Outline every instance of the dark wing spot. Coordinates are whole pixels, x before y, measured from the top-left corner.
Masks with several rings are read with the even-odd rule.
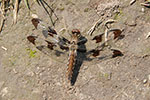
[[[67,39],[63,37],[62,36],[62,40],[66,43],[69,43],[70,45],[70,41]]]
[[[121,35],[122,31],[119,29],[118,29],[113,32],[114,34],[114,39],[115,39]]]
[[[97,56],[100,54],[100,50],[92,50],[91,53],[92,51],[92,56],[96,57]]]
[[[117,50],[112,50],[113,52],[112,58],[114,58],[118,56],[123,56],[123,53],[121,51]]]
[[[29,42],[33,43],[35,46],[35,42],[36,38],[35,36],[28,36],[27,38]]]
[[[96,40],[96,43],[98,43],[102,41],[102,38],[103,34],[101,34],[96,36],[91,40]]]
[[[61,44],[60,48],[63,50],[64,50],[68,51],[69,49],[70,48],[66,46],[62,46]]]
[[[44,40],[48,43],[47,47],[52,50],[55,49],[53,48],[57,46],[53,43],[46,40]]]
[[[57,35],[57,32],[53,29],[50,27],[48,27],[48,35],[52,36],[52,38],[54,34]]]
[[[40,23],[40,19],[36,18],[33,18],[31,21],[35,28],[37,29],[38,24]]]
[[[54,34],[50,33],[48,33],[49,36],[54,37]]]

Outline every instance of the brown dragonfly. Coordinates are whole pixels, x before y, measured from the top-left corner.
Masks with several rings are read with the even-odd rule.
[[[112,57],[122,56],[123,55],[121,51],[117,49],[112,48],[109,44],[110,40],[107,40],[102,43],[98,46],[97,47],[90,50],[87,50],[85,43],[89,40],[85,38],[85,37],[81,35],[80,31],[77,29],[73,29],[69,35],[70,35],[70,39],[65,38],[64,36],[60,36],[54,29],[49,26],[44,25],[44,22],[37,18],[33,18],[31,21],[35,28],[36,29],[42,29],[42,34],[37,35],[30,35],[27,37],[28,41],[35,45],[37,49],[48,55],[53,59],[60,62],[64,62],[68,57],[68,62],[67,67],[68,65],[67,74],[68,80],[70,81],[71,85],[73,85],[76,79],[76,77],[74,78],[75,73],[74,70],[76,68],[82,64],[83,60],[91,60],[94,58],[90,58],[91,56],[96,57],[100,54],[100,52],[104,50],[105,48],[109,48],[112,52],[113,51]],[[111,29],[106,32],[107,34],[113,31],[114,33],[114,39],[118,38],[120,36],[121,32],[119,29]],[[101,34],[96,36],[91,40],[96,40],[96,43],[98,43],[102,42],[102,37],[106,34]],[[89,56],[84,56],[87,55]],[[81,63],[78,63],[79,62]]]

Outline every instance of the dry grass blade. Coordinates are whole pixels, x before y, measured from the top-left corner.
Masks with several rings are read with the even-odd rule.
[[[106,29],[105,32],[105,40],[104,38],[105,42],[108,41],[108,37],[109,33],[113,32],[114,36],[113,40],[114,39],[115,39],[121,36],[122,31],[119,29],[114,29],[116,28],[112,29]],[[107,43],[106,44],[107,46]]]
[[[39,5],[43,5],[42,6],[48,15],[50,19],[53,26],[55,26],[55,22],[59,19],[58,18],[53,9],[49,6],[45,0],[36,0],[36,1]],[[56,20],[54,22],[52,18],[52,12],[56,18]],[[51,12],[48,11],[49,8],[51,11]],[[46,8],[47,6],[48,8],[48,9]]]
[[[19,0],[16,0],[15,3],[14,9],[13,12],[13,24],[16,24],[17,22],[17,17],[19,5]]]
[[[26,6],[30,11],[30,8],[28,0],[24,0]]]
[[[99,25],[103,22],[103,18],[101,19],[99,19],[92,27],[87,33],[88,35],[92,35],[92,34]]]
[[[2,0],[1,4],[0,11],[2,15],[2,17],[0,27],[0,34],[2,30],[4,25],[5,19],[5,0]]]
[[[150,36],[150,32],[146,35],[146,39],[148,39]]]
[[[0,34],[2,30],[4,25],[5,19],[3,18],[0,24]]]
[[[109,29],[108,24],[112,24],[112,23],[116,22],[116,20],[111,19],[107,20],[104,24],[104,26],[108,29]]]
[[[120,29],[109,29],[107,32],[108,35],[110,32],[113,32],[114,36],[114,39],[118,38],[120,36],[122,32]]]
[[[105,42],[108,41],[108,29],[105,30],[104,38]],[[106,44],[107,44],[107,43],[106,42]]]
[[[108,34],[113,30],[109,29],[108,24],[111,24],[117,21],[114,21],[116,20],[110,19],[108,20],[104,23],[105,28],[106,27],[105,33],[105,37],[104,38],[106,42],[108,40]],[[110,32],[110,30],[111,30],[111,31]],[[108,43],[106,43],[106,44],[107,44]]]
[[[144,2],[146,3],[141,3],[141,5],[146,7],[150,7],[150,2]]]
[[[6,51],[8,50],[6,47],[2,46],[1,47],[2,49]]]
[[[131,0],[130,3],[131,6],[133,4],[137,1],[135,0]]]

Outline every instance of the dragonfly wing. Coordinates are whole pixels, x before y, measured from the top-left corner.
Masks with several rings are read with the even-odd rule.
[[[67,51],[63,50],[56,44],[47,40],[40,38],[37,36],[36,36],[31,35],[27,37],[28,41],[31,43],[39,50],[50,57],[51,58],[55,60],[60,62],[64,62],[68,58]]]
[[[56,49],[52,50],[48,48],[46,47],[48,46],[43,45],[35,47],[43,53],[50,57],[52,59],[58,62],[65,63],[67,62],[68,58],[68,54],[65,52],[57,50]]]

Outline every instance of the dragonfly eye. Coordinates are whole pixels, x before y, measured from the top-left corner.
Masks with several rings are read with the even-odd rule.
[[[73,29],[72,32],[72,34],[74,34],[78,36],[80,33],[81,32],[77,29]]]

